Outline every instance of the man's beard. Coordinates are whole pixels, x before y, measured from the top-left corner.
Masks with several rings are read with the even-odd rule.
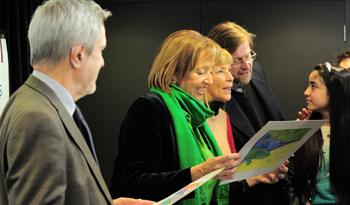
[[[235,78],[234,81],[237,85],[238,84],[240,83],[244,85],[248,84],[250,82],[252,74],[252,68],[248,69],[249,73],[250,72],[248,76],[243,77],[239,77]],[[238,73],[237,76],[239,76],[240,73]]]

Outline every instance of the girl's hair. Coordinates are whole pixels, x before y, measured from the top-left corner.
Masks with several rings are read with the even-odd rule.
[[[350,155],[350,140],[349,136],[350,130],[350,73],[342,67],[336,66],[332,66],[329,71],[326,65],[318,64],[314,69],[321,78],[327,89],[329,97],[329,102],[328,104],[330,116],[330,125],[331,129],[330,138],[329,181],[330,179],[331,188],[334,192],[337,200],[337,204],[348,204],[350,200],[350,174],[349,176],[350,164],[347,162]],[[324,162],[323,149],[322,151],[323,142],[322,133],[320,129],[295,153],[295,184],[299,195],[305,199],[312,198],[311,194],[314,190],[312,188],[316,183],[317,174],[319,170]],[[315,111],[313,111],[309,119],[321,119],[321,114]]]

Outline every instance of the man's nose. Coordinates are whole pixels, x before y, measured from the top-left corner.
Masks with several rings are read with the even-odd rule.
[[[250,64],[246,61],[245,60],[242,64],[241,68],[244,69],[249,69],[250,68]]]

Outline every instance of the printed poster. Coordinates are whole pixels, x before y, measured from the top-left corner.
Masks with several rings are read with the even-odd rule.
[[[0,79],[0,116],[9,98],[9,83],[8,58],[6,42],[5,35],[1,33],[1,30],[0,33]]]
[[[319,128],[327,122],[327,120],[305,120],[301,121],[270,121],[257,133],[250,140],[239,152],[241,154],[242,162],[239,167],[234,178],[230,180],[223,180],[220,185],[256,176],[273,172],[283,165],[285,161],[301,147]]]
[[[221,169],[214,171],[206,175],[195,181],[184,187],[178,191],[166,198],[154,204],[155,205],[169,205],[173,204],[182,198],[190,193],[197,188],[202,185],[209,180],[221,172],[224,168],[221,168]]]

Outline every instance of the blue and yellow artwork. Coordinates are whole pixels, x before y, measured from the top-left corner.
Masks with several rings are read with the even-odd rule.
[[[280,161],[299,141],[311,128],[301,128],[299,129],[272,130],[271,130],[261,137],[254,145],[245,157],[242,162],[237,172],[245,171],[260,168],[277,165],[276,164]]]

